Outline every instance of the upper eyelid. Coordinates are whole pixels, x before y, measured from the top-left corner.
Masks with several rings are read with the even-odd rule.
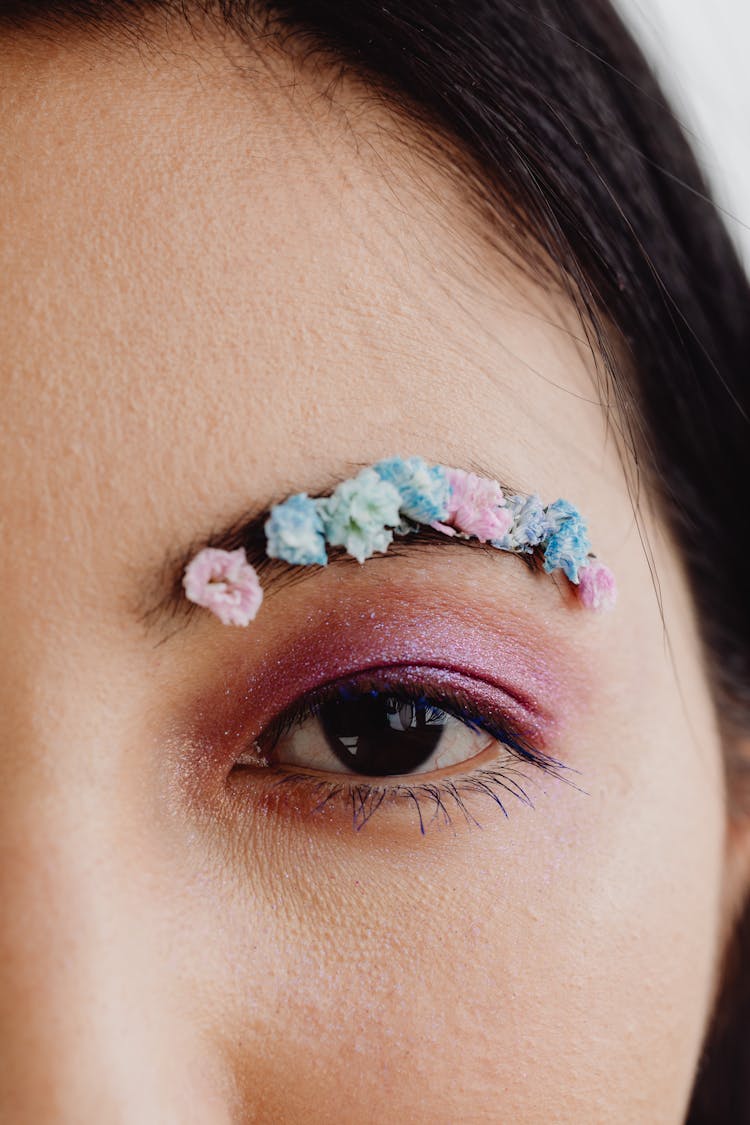
[[[437,690],[432,694],[421,689],[419,696],[416,689],[412,692],[403,684],[389,684],[384,680],[381,686],[370,690],[380,695],[403,699],[413,702],[422,699],[434,704],[440,709],[462,721],[466,721],[468,713],[472,709],[470,703],[466,706],[450,700],[447,694]],[[339,687],[336,682],[329,684],[290,703],[267,725],[272,725],[278,721],[284,721],[287,716],[301,715],[304,711],[299,705],[302,700],[307,700],[307,717],[314,717],[322,706],[329,702],[346,698],[342,690],[346,685],[345,680]],[[358,692],[354,690],[349,698],[363,698],[369,693],[365,691]],[[479,708],[473,708],[475,713],[482,718]],[[464,716],[456,713],[461,709],[465,712]]]
[[[455,568],[453,557],[435,561],[427,582],[424,564],[411,567],[407,561],[373,583],[367,576],[351,583],[323,582],[314,597],[290,595],[289,603],[297,612],[286,612],[282,604],[273,617],[273,630],[246,639],[241,632],[221,634],[221,646],[192,644],[178,658],[177,668],[190,668],[190,683],[180,676],[179,696],[166,721],[167,729],[202,747],[214,757],[230,760],[233,748],[303,694],[360,673],[404,666],[451,674],[451,680],[469,685],[481,704],[486,697],[508,702],[508,714],[539,749],[552,752],[577,736],[580,716],[587,714],[600,686],[595,672],[585,671],[586,647],[560,625],[517,606],[514,591],[530,582],[529,575],[513,567],[499,572],[498,583],[476,583],[471,575],[483,571],[492,579],[494,566],[481,558],[470,559],[467,566]]]
[[[531,748],[531,741],[504,708],[484,708],[459,686],[457,690],[447,689],[415,680],[415,691],[410,695],[408,682],[394,680],[393,674],[397,669],[391,668],[391,675],[377,675],[377,669],[371,669],[324,684],[294,699],[269,720],[255,738],[259,738],[270,728],[275,734],[271,750],[279,737],[294,726],[298,718],[308,719],[317,713],[314,708],[336,698],[338,691],[349,683],[364,682],[368,679],[379,682],[377,693],[415,699],[417,686],[422,697],[469,727],[468,713],[476,715],[476,725],[499,741],[509,746],[514,744],[521,750],[526,742],[534,754],[542,754],[541,749]],[[312,700],[312,707],[304,714],[300,703],[305,700]],[[430,668],[420,668],[420,675],[429,680]],[[434,667],[431,672],[438,674],[446,670]],[[483,684],[499,693],[497,685]]]
[[[438,678],[452,677],[453,683],[470,684],[478,690],[489,691],[504,698],[510,706],[516,706],[532,713],[533,707],[521,695],[513,691],[498,678],[477,672],[467,672],[457,668],[450,662],[434,659],[417,659],[373,662],[349,669],[318,683],[313,683],[290,698],[279,709],[279,714],[291,706],[300,698],[321,695],[341,685],[363,682],[368,679],[377,680],[382,684],[390,679],[393,683],[403,684],[406,680],[421,677],[423,681],[430,678],[436,683]],[[396,681],[396,676],[401,676],[402,680]]]

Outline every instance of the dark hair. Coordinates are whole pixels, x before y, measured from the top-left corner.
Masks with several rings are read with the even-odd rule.
[[[748,507],[742,491],[750,479],[750,436],[748,424],[750,353],[750,294],[748,283],[685,137],[638,48],[607,0],[392,0],[294,0],[279,3],[245,0],[36,0],[0,2],[0,22],[137,28],[153,12],[192,12],[221,20],[252,45],[261,38],[362,81],[365,90],[418,125],[431,151],[449,153],[446,170],[458,170],[487,225],[520,251],[535,243],[538,269],[550,262],[579,309],[617,407],[613,419],[635,465],[634,484],[644,476],[685,560],[705,646],[706,664],[725,741],[731,792],[740,794],[745,771],[738,735],[750,729],[750,601],[745,586],[743,543],[748,541]],[[750,1051],[744,1026],[750,1019],[750,1000],[738,981],[741,949],[750,950],[747,920],[740,924],[726,964],[725,987],[703,1055],[688,1119],[689,1125],[750,1122]]]

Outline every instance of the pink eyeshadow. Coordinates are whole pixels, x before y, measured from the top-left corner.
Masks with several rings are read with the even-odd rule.
[[[453,609],[429,596],[397,595],[385,590],[373,607],[371,595],[358,597],[356,610],[343,601],[331,610],[313,609],[298,623],[295,632],[271,640],[267,654],[253,660],[251,668],[241,654],[227,671],[223,696],[217,709],[215,695],[200,725],[209,742],[226,740],[235,745],[251,723],[264,724],[300,696],[325,684],[381,667],[401,670],[406,680],[421,675],[430,683],[456,684],[482,706],[483,698],[494,703],[539,748],[552,752],[564,731],[584,706],[588,685],[574,673],[575,660],[561,649],[558,639],[539,635],[542,631],[497,608],[463,603]]]

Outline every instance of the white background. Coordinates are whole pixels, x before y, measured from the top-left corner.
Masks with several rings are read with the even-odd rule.
[[[614,0],[649,57],[681,121],[686,125],[693,148],[709,179],[718,203],[725,211],[724,220],[741,251],[746,267],[750,273],[750,0]]]

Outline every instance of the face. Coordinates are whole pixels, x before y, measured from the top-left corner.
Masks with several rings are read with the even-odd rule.
[[[137,49],[61,36],[55,44],[16,35],[2,45],[0,235],[3,442],[0,448],[0,777],[0,1107],[6,1120],[340,1121],[364,1114],[369,1121],[680,1122],[686,1107],[721,959],[728,853],[721,747],[678,553],[646,503],[635,515],[625,467],[581,326],[569,302],[488,244],[460,187],[430,159],[423,144],[348,81],[324,99],[324,81],[269,54],[238,67],[239,49],[172,28],[164,42]],[[148,610],[184,546],[297,490],[318,494],[364,465],[398,453],[478,470],[546,501],[566,496],[587,516],[594,549],[618,576],[619,606],[607,616],[581,611],[565,585],[503,552],[429,543],[305,573],[304,580],[270,584],[260,613],[247,629],[223,625],[206,610],[160,618]],[[379,716],[416,693],[432,700],[436,755],[397,777],[377,809],[368,776],[355,776],[329,750],[338,705],[319,693],[344,680],[378,690]],[[240,766],[288,710],[275,770]],[[516,757],[502,733],[521,727],[532,746],[563,764],[555,773]],[[378,718],[361,703],[351,721],[365,738]]]

